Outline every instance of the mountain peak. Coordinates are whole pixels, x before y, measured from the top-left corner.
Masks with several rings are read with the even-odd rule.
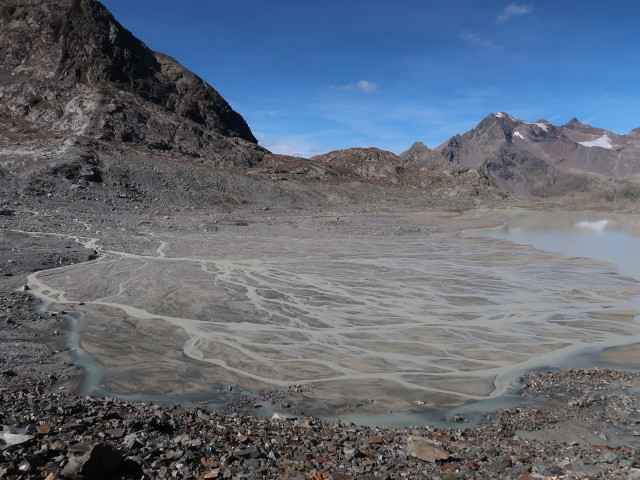
[[[565,195],[571,192],[602,188],[606,190],[610,187],[601,178],[625,179],[636,178],[640,173],[640,164],[637,160],[640,153],[640,147],[629,136],[619,135],[579,122],[575,117],[563,126],[555,126],[544,119],[531,123],[500,112],[486,117],[476,127],[460,136],[453,137],[436,149],[451,162],[467,167],[486,170],[488,174],[500,187],[518,195],[544,198]],[[638,133],[638,129],[632,132],[632,136]]]
[[[573,117],[573,118],[563,126],[568,127],[577,126],[586,125],[581,122],[575,117]]]
[[[181,149],[180,139],[189,136],[200,153],[186,147],[197,157],[209,151],[206,138],[211,135],[238,138],[255,145],[257,141],[245,121],[210,85],[170,57],[153,51],[118,23],[107,9],[96,0],[4,0],[0,7],[0,73],[12,72],[2,76],[1,88],[9,90],[14,98],[4,97],[3,103],[19,101],[28,96],[25,107],[11,110],[23,112],[22,123],[37,131],[48,130],[158,146],[162,149]],[[58,103],[45,112],[38,112],[51,103],[52,98]],[[181,128],[190,130],[182,135]],[[5,113],[1,105],[0,113]]]
[[[421,142],[416,142],[406,151],[401,153],[399,157],[407,161],[420,165],[428,165],[432,166],[437,165],[442,166],[450,164],[439,152],[431,149]]]

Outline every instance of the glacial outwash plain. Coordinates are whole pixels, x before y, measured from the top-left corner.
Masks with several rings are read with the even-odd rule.
[[[520,120],[503,112],[491,113],[474,128],[431,150],[419,141],[401,155],[374,148],[351,148],[306,158],[274,154],[259,144],[244,119],[210,86],[171,57],[148,49],[95,0],[6,0],[0,8],[0,478],[94,479],[217,478],[345,479],[404,478],[640,478],[640,249],[640,129],[620,135],[573,120],[564,125]]]

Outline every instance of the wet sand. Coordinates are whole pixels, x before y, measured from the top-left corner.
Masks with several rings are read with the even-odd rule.
[[[379,414],[436,410],[503,395],[521,373],[551,366],[571,367],[588,359],[598,360],[597,351],[640,342],[640,328],[633,318],[638,313],[638,282],[614,273],[612,265],[583,258],[578,259],[519,246],[504,240],[484,237],[465,229],[492,224],[488,220],[463,218],[451,213],[386,216],[352,215],[234,219],[192,219],[199,229],[185,228],[179,232],[150,228],[142,236],[108,235],[83,236],[77,239],[99,251],[102,257],[92,262],[34,273],[27,278],[31,289],[55,308],[83,312],[80,346],[97,360],[84,393],[98,392],[113,395],[183,395],[216,392],[228,385],[256,392],[306,387],[305,394],[286,397],[291,410],[330,417],[345,411]]]

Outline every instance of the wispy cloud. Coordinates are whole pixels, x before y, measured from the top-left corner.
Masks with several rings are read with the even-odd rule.
[[[508,20],[514,16],[526,15],[532,13],[533,9],[533,5],[523,5],[515,3],[511,3],[506,6],[501,14],[497,18],[497,22],[504,22]]]
[[[375,83],[364,80],[360,80],[356,85],[357,89],[363,92],[368,94],[375,93],[379,91],[378,85]]]
[[[490,49],[494,49],[498,50],[503,48],[503,47],[479,36],[479,35],[471,31],[467,30],[463,30],[460,34],[460,38],[465,41],[473,45],[483,48]]]
[[[331,88],[337,90],[343,91],[347,91],[356,90],[366,94],[370,94],[379,92],[380,90],[376,83],[365,80],[361,80],[355,84],[337,85],[332,85]]]
[[[281,137],[276,139],[260,141],[261,145],[268,149],[273,153],[306,158],[326,152],[324,150],[316,145],[305,136],[290,136],[288,137]],[[257,134],[258,138],[261,138],[261,135]]]

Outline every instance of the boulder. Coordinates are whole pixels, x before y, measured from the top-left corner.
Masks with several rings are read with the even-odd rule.
[[[450,453],[445,449],[431,440],[424,437],[416,436],[409,436],[407,440],[407,454],[422,460],[433,463],[439,460],[445,460],[450,457]]]
[[[62,475],[73,480],[99,480],[107,477],[119,469],[124,462],[124,457],[119,451],[109,444],[102,443],[98,443],[91,448],[87,453],[79,457],[72,458],[62,471]]]

